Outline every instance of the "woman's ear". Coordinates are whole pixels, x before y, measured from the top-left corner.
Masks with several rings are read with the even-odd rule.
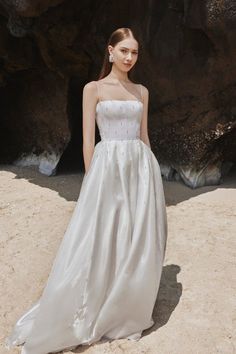
[[[110,45],[109,44],[108,49],[109,54],[112,54],[112,49],[114,48]]]

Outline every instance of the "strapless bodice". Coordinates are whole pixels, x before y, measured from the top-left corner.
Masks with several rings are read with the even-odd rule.
[[[96,108],[96,120],[101,138],[101,140],[117,140],[136,139],[140,139],[140,125],[142,117],[143,107],[143,103],[138,100],[104,100],[98,102]]]

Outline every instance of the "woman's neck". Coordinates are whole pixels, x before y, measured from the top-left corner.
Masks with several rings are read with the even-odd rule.
[[[130,82],[130,81],[126,72],[121,72],[121,71],[116,69],[113,64],[113,66],[112,69],[108,76],[111,78],[119,80],[121,82]]]

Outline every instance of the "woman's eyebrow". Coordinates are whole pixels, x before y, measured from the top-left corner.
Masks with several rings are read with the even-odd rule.
[[[119,48],[126,49],[130,49],[126,47],[121,46],[123,47],[121,47]],[[135,51],[139,51],[137,49],[133,49]]]

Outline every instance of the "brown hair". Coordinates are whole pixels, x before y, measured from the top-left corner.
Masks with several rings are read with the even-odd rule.
[[[106,46],[104,58],[103,63],[98,79],[99,80],[103,78],[109,74],[111,70],[112,66],[112,64],[109,60],[109,53],[107,49],[108,45],[110,45],[114,47],[117,43],[127,38],[133,37],[134,39],[138,41],[132,30],[129,28],[119,28],[113,32],[112,33],[109,38]],[[128,78],[133,80],[131,81],[136,81],[133,77],[134,67],[128,72]]]

